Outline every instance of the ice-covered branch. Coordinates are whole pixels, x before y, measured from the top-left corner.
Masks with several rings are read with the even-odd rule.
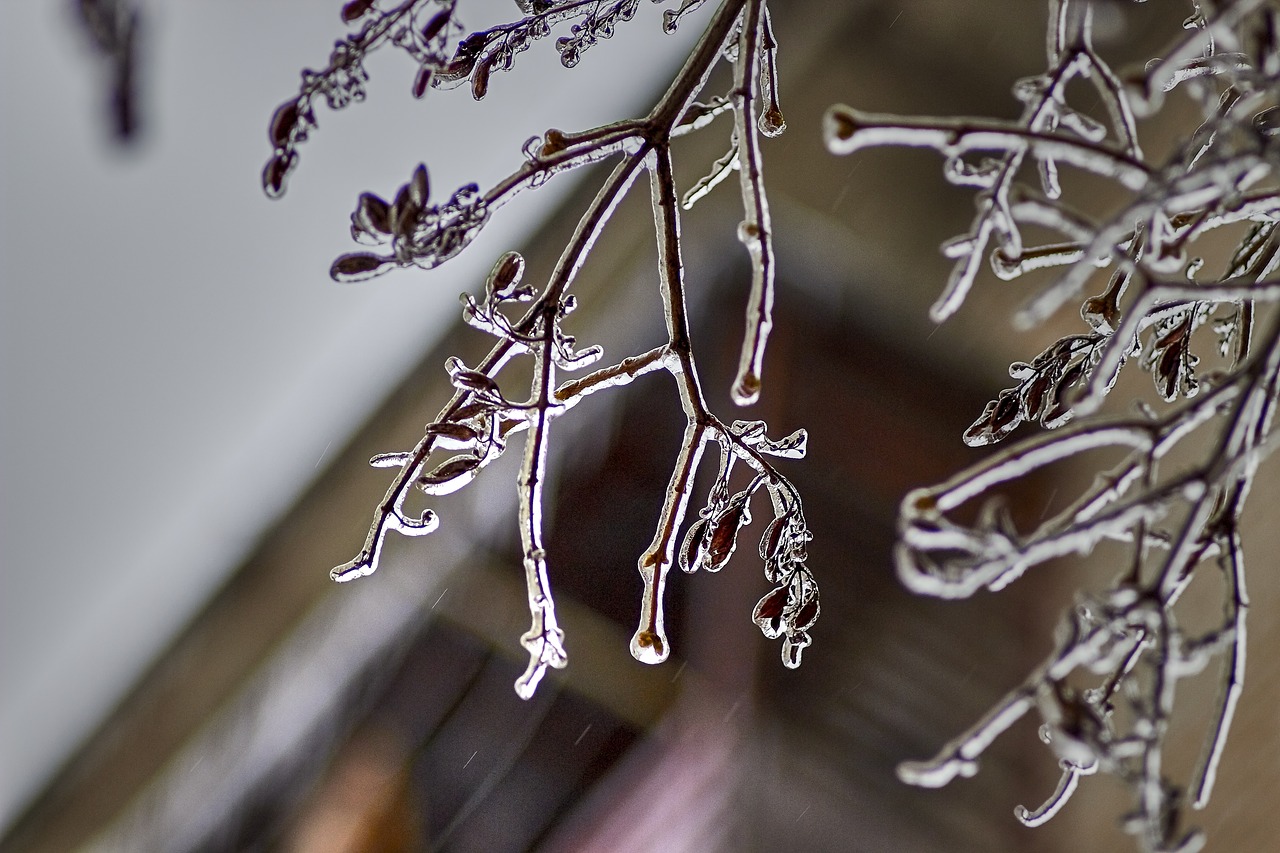
[[[756,118],[758,95],[759,61],[764,45],[773,43],[770,35],[766,43],[767,23],[763,0],[749,0],[744,10],[736,58],[734,103],[736,148],[745,216],[739,227],[738,236],[750,255],[752,267],[752,284],[746,312],[746,330],[736,378],[732,387],[733,400],[740,405],[753,404],[759,397],[765,347],[771,327],[775,268],[771,220],[763,185],[762,160],[755,128],[763,124],[772,136],[781,130],[782,124],[776,102],[776,83],[770,90],[772,119]]]
[[[759,488],[770,493],[776,516],[762,551],[767,577],[786,592],[754,615],[768,637],[785,634],[783,661],[796,666],[817,613],[817,588],[803,563],[807,532],[797,492],[766,457],[798,457],[804,454],[804,432],[771,441],[759,421],[726,427],[707,409],[693,353],[670,139],[703,129],[730,109],[736,117],[732,156],[712,170],[714,177],[740,170],[745,217],[740,231],[753,258],[753,287],[748,302],[744,366],[734,387],[739,404],[755,400],[773,299],[771,227],[763,188],[761,138],[781,131],[774,38],[764,0],[723,0],[671,83],[649,114],[571,133],[552,129],[528,140],[519,167],[484,192],[475,184],[460,187],[443,201],[433,203],[426,164],[419,165],[389,201],[372,193],[361,194],[351,218],[353,239],[381,249],[343,254],[332,266],[335,280],[356,283],[398,268],[440,266],[465,249],[494,213],[515,195],[568,171],[606,160],[617,161],[578,221],[549,278],[540,286],[524,281],[525,260],[513,251],[498,258],[480,295],[463,294],[463,321],[497,340],[474,368],[453,357],[445,364],[455,393],[412,452],[378,454],[372,465],[399,468],[357,557],[332,572],[336,580],[347,580],[374,572],[388,531],[418,535],[435,529],[439,520],[431,509],[409,518],[403,506],[414,489],[440,496],[464,487],[504,452],[511,437],[522,435],[525,447],[517,485],[518,521],[532,626],[521,639],[530,661],[515,690],[528,699],[549,669],[566,666],[564,635],[556,620],[543,527],[543,505],[554,422],[589,396],[662,369],[673,378],[685,414],[684,435],[651,545],[638,560],[645,590],[632,651],[642,662],[659,663],[671,652],[663,629],[662,596],[704,448],[710,440],[721,446],[722,462],[743,459],[756,473],[752,487],[727,505],[720,487],[699,517],[717,569],[727,557],[738,529],[751,520],[746,503]],[[336,48],[327,70],[305,73],[302,92],[277,110],[270,133],[274,151],[263,178],[269,195],[279,195],[314,119],[311,101],[323,95],[334,109],[363,96],[363,60],[370,51],[389,45],[411,56],[419,66],[414,92],[470,83],[473,97],[484,97],[492,71],[510,68],[515,56],[563,22],[576,21],[556,46],[566,67],[637,12],[638,0],[574,0],[520,4],[526,17],[461,37],[454,0],[410,0],[385,12],[362,0],[344,6],[343,20],[360,28]],[[636,179],[649,172],[659,256],[657,281],[665,308],[666,342],[575,378],[561,377],[590,367],[604,356],[600,346],[579,349],[565,322],[578,303],[569,290],[610,218]],[[700,101],[716,63],[733,64],[735,85],[729,96]],[[515,396],[504,368],[520,356],[533,360],[528,396]],[[663,16],[670,32],[703,4],[689,1]],[[694,193],[709,192],[716,180],[707,180]]]
[[[896,558],[900,577],[915,592],[954,599],[1005,586],[1032,566],[1073,554],[1088,556],[1103,538],[1132,549],[1110,590],[1081,595],[1052,656],[978,722],[927,762],[906,762],[899,772],[909,782],[933,786],[977,771],[977,759],[1012,722],[1036,708],[1063,772],[1055,792],[1036,810],[1018,807],[1019,820],[1037,826],[1061,811],[1085,774],[1115,774],[1131,787],[1136,807],[1123,823],[1146,851],[1194,850],[1204,837],[1179,825],[1186,804],[1202,807],[1209,798],[1243,683],[1247,602],[1240,517],[1258,467],[1278,443],[1273,417],[1280,402],[1280,288],[1274,147],[1280,43],[1269,34],[1275,15],[1253,0],[1194,6],[1180,36],[1161,57],[1124,74],[1115,74],[1091,42],[1092,4],[1086,0],[1057,0],[1051,4],[1046,73],[1017,83],[1013,92],[1027,106],[1017,123],[873,115],[837,105],[827,113],[827,146],[838,155],[880,145],[933,148],[944,156],[946,181],[978,190],[978,213],[968,233],[942,246],[956,264],[933,313],[938,320],[953,312],[974,284],[984,254],[998,277],[1011,280],[1053,272],[1014,319],[1022,327],[1037,324],[1077,299],[1086,329],[1060,338],[1030,360],[1009,367],[1016,386],[1002,390],[963,436],[972,446],[1002,442],[1027,422],[1053,431],[1014,443],[937,486],[915,490],[902,501]],[[1178,682],[1222,656],[1222,693],[1205,739],[1204,757],[1189,784],[1170,779],[1164,756]],[[1011,491],[1076,459],[1108,466],[1057,514],[1020,527],[1006,505]],[[1163,93],[1181,85],[1206,118],[1157,163],[1143,150],[1137,118],[1159,110]],[[1181,627],[1175,608],[1204,564],[1215,559],[1226,577],[1221,625],[1202,637]],[[1148,371],[1166,411],[1141,404],[1135,417],[1094,417],[1127,366]],[[1116,198],[1104,206],[1076,191],[1058,175],[1065,165],[1109,180]],[[1108,116],[1105,126],[1071,108],[1066,83],[1078,77],[1092,83]],[[1249,224],[1227,255],[1204,236],[1241,221]],[[1030,225],[1061,235],[1040,246],[1024,247],[1019,229]],[[1106,288],[1090,296],[1090,281],[1110,267]],[[1038,180],[1029,181],[1024,161],[1038,165]],[[1178,446],[1177,467],[1165,461]],[[1183,443],[1194,432],[1208,440]]]
[[[838,155],[847,155],[868,147],[924,147],[934,149],[949,160],[956,160],[974,152],[1015,153],[1064,162],[1117,182],[1131,190],[1141,190],[1151,178],[1151,168],[1126,153],[1083,138],[1032,130],[1002,122],[973,119],[953,120],[924,119],[868,113],[845,106],[836,106],[827,111],[826,136],[829,150]]]

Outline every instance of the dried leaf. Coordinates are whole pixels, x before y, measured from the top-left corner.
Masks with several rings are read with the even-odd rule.
[[[376,195],[367,192],[360,195],[355,211],[352,215],[352,226],[367,234],[374,236],[390,236],[392,232],[391,209],[387,202]]]
[[[1153,371],[1153,376],[1157,390],[1165,401],[1174,401],[1177,397],[1183,370],[1182,350],[1178,347],[1174,346],[1163,351]]]
[[[774,589],[759,600],[753,611],[752,620],[759,627],[766,638],[775,639],[783,633],[782,617],[789,600],[789,585],[784,585]]]
[[[707,519],[699,519],[688,530],[678,557],[680,567],[684,571],[690,573],[695,572],[705,557],[704,539],[708,524]]]
[[[408,196],[419,210],[425,206],[429,197],[429,180],[425,164],[420,163],[415,169],[408,185]]]
[[[445,9],[434,14],[423,27],[421,31],[422,40],[429,42],[437,36],[444,28],[450,19],[452,11],[451,9]]]
[[[300,106],[299,99],[295,98],[285,102],[278,107],[272,118],[269,127],[269,140],[275,148],[282,149],[287,146],[300,117]]]
[[[517,252],[511,251],[501,256],[492,268],[486,281],[486,289],[491,298],[504,299],[510,298],[518,285],[524,272],[525,264],[524,258]]]
[[[493,405],[479,400],[467,403],[455,410],[452,416],[452,420],[456,422],[468,421],[484,417],[493,411]]]
[[[479,432],[473,428],[464,424],[446,421],[429,424],[426,429],[427,434],[437,436],[442,446],[452,445],[456,446],[472,444],[479,440],[480,436]]]
[[[425,491],[434,494],[444,493],[438,487],[446,485],[477,470],[481,462],[480,458],[468,455],[455,457],[442,464],[432,471],[419,477],[417,485]]]
[[[760,541],[760,555],[763,560],[770,561],[776,557],[782,541],[782,535],[790,521],[790,514],[776,517],[767,525]]]
[[[1023,418],[1029,421],[1037,420],[1041,413],[1053,383],[1054,375],[1048,371],[1043,371],[1025,386],[1023,394]]]
[[[996,402],[996,406],[991,415],[989,427],[993,435],[1002,437],[1015,427],[1019,418],[1019,398],[1014,390],[1005,390],[999,395]]]
[[[412,89],[412,94],[415,99],[422,99],[432,83],[435,75],[434,69],[430,66],[425,65],[420,67],[415,77]]]
[[[349,24],[357,20],[365,15],[372,9],[374,0],[352,0],[342,7],[341,16],[343,22]]]
[[[454,386],[460,389],[495,397],[501,397],[499,387],[495,381],[483,373],[471,370],[460,370],[451,374],[451,380]]]
[[[284,195],[287,184],[287,178],[296,162],[296,154],[289,152],[272,157],[264,167],[263,176],[263,185],[265,193],[271,198],[278,198]]]
[[[405,239],[410,239],[423,205],[418,204],[414,201],[410,187],[407,183],[400,188],[392,205],[391,214],[393,232]]]
[[[817,620],[820,612],[819,598],[813,597],[799,609],[792,620],[792,629],[802,631],[806,630],[812,627]]]
[[[745,493],[740,493],[732,498],[727,508],[711,521],[711,532],[706,551],[705,568],[713,573],[725,565],[736,547],[736,537],[740,528],[750,523],[751,519],[748,500],[749,496]]]
[[[1042,417],[1041,423],[1047,428],[1055,428],[1067,422],[1071,417],[1070,394],[1070,388],[1084,376],[1086,365],[1085,360],[1080,360],[1068,368],[1059,379],[1053,390],[1052,404]]]
[[[487,93],[489,79],[493,64],[493,57],[487,57],[478,63],[472,75],[472,94],[474,99],[478,101],[483,99]]]
[[[365,280],[375,277],[388,271],[395,266],[395,260],[369,253],[352,253],[341,256],[333,263],[330,273],[334,280],[343,283],[351,283]]]

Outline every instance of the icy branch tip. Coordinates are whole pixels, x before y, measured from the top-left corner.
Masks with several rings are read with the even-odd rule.
[[[758,402],[761,390],[761,381],[754,373],[748,372],[741,376],[734,385],[731,394],[734,403],[739,406],[747,406]]]
[[[835,105],[828,109],[824,117],[823,126],[823,134],[829,149],[834,153],[849,153],[857,148],[852,141],[855,137],[860,125],[858,111],[843,105]]]
[[[828,150],[835,155],[848,155],[863,148],[886,145],[943,147],[953,140],[954,134],[946,130],[929,126],[911,127],[904,126],[898,117],[865,113],[845,105],[837,104],[828,109],[824,117],[823,134]]]
[[[341,583],[348,582],[357,578],[369,575],[375,571],[376,567],[368,558],[363,555],[332,569],[330,575],[332,580]]]
[[[978,770],[978,762],[966,759],[952,758],[944,761],[906,761],[898,765],[896,772],[899,779],[905,783],[919,787],[938,788],[943,787],[958,776],[969,778],[975,776]]]
[[[631,642],[630,648],[632,656],[639,662],[652,665],[660,664],[666,660],[669,654],[668,644],[665,637],[660,633],[650,630],[639,630],[634,636]]]

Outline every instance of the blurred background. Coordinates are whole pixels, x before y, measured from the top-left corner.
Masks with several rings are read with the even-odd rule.
[[[1028,718],[990,749],[979,775],[934,792],[904,787],[892,773],[898,761],[925,757],[980,716],[1050,650],[1053,626],[1076,588],[1111,578],[1106,559],[1037,571],[1001,593],[954,604],[913,598],[899,587],[890,562],[897,502],[909,487],[938,481],[982,456],[958,437],[1007,379],[1006,367],[1076,326],[1072,316],[1024,335],[1007,322],[1024,285],[984,280],[956,319],[935,329],[925,316],[948,271],[936,245],[968,227],[972,195],[946,185],[930,152],[875,151],[840,160],[823,151],[818,128],[831,102],[905,114],[1017,115],[1011,81],[1043,70],[1044,9],[1027,2],[789,3],[775,11],[786,135],[764,145],[781,276],[762,403],[740,416],[728,401],[750,268],[736,236],[741,201],[726,183],[684,220],[694,338],[714,411],[810,431],[810,458],[785,465],[805,499],[824,611],[802,669],[788,671],[748,617],[766,586],[750,534],[721,574],[672,577],[668,588],[672,659],[650,669],[627,654],[641,587],[634,561],[650,539],[683,424],[672,384],[657,374],[586,401],[557,424],[548,551],[571,662],[523,703],[510,687],[524,665],[525,596],[513,519],[517,454],[510,454],[462,492],[436,503],[442,529],[422,540],[391,536],[381,571],[352,585],[332,585],[327,570],[354,555],[391,472],[366,467],[371,454],[411,447],[449,395],[444,357],[474,358],[488,342],[458,322],[457,293],[476,287],[501,251],[521,249],[532,281],[547,274],[603,172],[564,177],[502,209],[472,247],[443,268],[339,287],[326,270],[350,245],[347,214],[362,190],[388,195],[424,160],[439,198],[468,181],[489,185],[517,167],[523,141],[552,127],[577,130],[647,111],[711,10],[664,37],[652,6],[566,72],[549,44],[535,44],[478,104],[463,91],[410,98],[413,69],[402,55],[374,55],[368,100],[337,114],[323,110],[284,201],[269,203],[259,189],[269,116],[343,33],[336,3],[223,1],[139,5],[135,131],[122,143],[110,104],[112,71],[67,3],[10,5],[0,36],[0,573],[0,845],[4,850],[633,851],[1126,850],[1131,844],[1115,827],[1128,793],[1111,779],[1090,779],[1059,817],[1033,831],[1013,820],[1014,804],[1039,805],[1059,773]],[[618,213],[581,276],[573,332],[617,360],[663,340],[649,199],[641,187]],[[1261,794],[1277,785],[1279,669],[1256,653],[1212,807],[1196,817],[1217,849],[1261,850],[1280,825]],[[1265,469],[1252,499],[1253,530],[1253,648],[1280,642],[1275,526],[1264,518],[1280,497],[1274,471]],[[1176,33],[1182,16],[1144,7],[1101,19],[1108,51],[1141,57]],[[681,141],[676,178],[690,186],[727,145],[728,123]],[[1033,517],[1079,474],[1067,471],[1016,496]],[[508,19],[515,7],[494,0],[467,22]],[[1178,760],[1195,761],[1202,733],[1190,725]]]

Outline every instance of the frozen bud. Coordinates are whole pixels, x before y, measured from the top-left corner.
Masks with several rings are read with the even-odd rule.
[[[411,455],[403,452],[394,452],[375,454],[369,461],[369,466],[378,468],[401,467],[411,462]]]
[[[1011,378],[1018,380],[1025,380],[1035,374],[1037,367],[1047,364],[1047,360],[1043,362],[1041,360],[1045,354],[1043,353],[1035,359],[1036,364],[1034,366],[1025,362],[1017,361],[1011,363],[1008,371]]]
[[[740,378],[731,389],[731,395],[735,403],[742,406],[753,404],[758,400],[762,386],[760,378],[753,373],[747,373]]]
[[[373,0],[351,0],[341,9],[341,15],[343,22],[349,24],[357,20],[367,14],[374,6]]]
[[[472,94],[474,99],[478,101],[483,99],[487,93],[489,83],[489,79],[493,64],[492,57],[488,57],[479,62],[472,75]]]
[[[510,297],[521,279],[525,266],[525,261],[519,253],[512,251],[506,253],[497,261],[489,274],[486,283],[486,290],[490,298],[504,299]]]
[[[567,68],[575,67],[579,63],[581,56],[580,49],[573,39],[565,37],[558,40],[556,44],[556,48],[560,53],[562,65]]]
[[[496,382],[485,374],[478,371],[468,370],[459,370],[451,374],[451,380],[453,385],[461,390],[488,395],[496,397],[500,396],[500,391]]]
[[[262,181],[264,190],[271,199],[283,197],[286,189],[288,176],[296,164],[296,154],[289,152],[272,157],[264,168]]]
[[[300,100],[296,98],[285,102],[278,107],[273,116],[269,126],[269,139],[274,148],[281,149],[287,146],[300,117]]]
[[[830,147],[834,153],[851,153],[857,147],[848,144],[855,136],[860,127],[859,114],[851,108],[838,106],[828,109],[824,121],[824,134]]]
[[[391,214],[390,207],[387,202],[376,195],[371,193],[363,193],[359,198],[356,208],[352,215],[352,221],[353,227],[367,234],[389,236],[392,232]]]
[[[546,132],[541,149],[539,153],[540,157],[548,157],[566,149],[568,146],[568,142],[563,132],[557,129],[552,128]]]
[[[659,663],[666,659],[667,653],[662,635],[656,632],[647,630],[639,632],[632,640],[632,654],[636,659],[646,663]]]
[[[1180,381],[1182,377],[1182,364],[1181,351],[1176,347],[1171,347],[1162,351],[1153,371],[1153,376],[1157,390],[1165,401],[1171,402],[1177,398]]]
[[[351,283],[366,280],[382,274],[390,270],[395,264],[395,260],[369,253],[352,253],[339,257],[332,266],[330,273],[334,280],[341,283]]]
[[[425,66],[420,67],[415,78],[412,89],[412,94],[415,99],[421,99],[430,87],[434,76],[434,69],[429,66]]]
[[[445,9],[432,16],[423,27],[421,31],[421,36],[423,40],[428,42],[437,37],[443,30],[449,21],[451,14],[451,9]]]
[[[425,165],[420,163],[414,171],[408,184],[409,192],[409,198],[420,208],[426,205],[429,195],[429,183],[427,171]]]
[[[1007,416],[1011,410],[1015,416],[1019,410],[1015,397],[1010,404],[1008,396],[1002,395],[1001,397],[988,403],[982,414],[965,432],[962,437],[965,444],[972,447],[983,446],[1000,440],[1004,435],[995,435],[993,424],[997,417],[997,413],[1003,403],[1005,407],[1001,416]]]

